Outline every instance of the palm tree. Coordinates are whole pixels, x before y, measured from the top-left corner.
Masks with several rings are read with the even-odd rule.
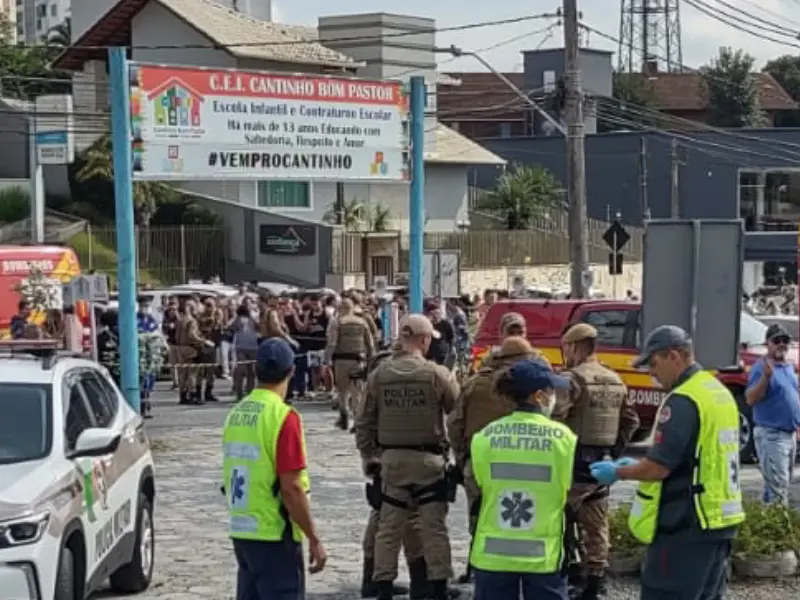
[[[67,17],[64,21],[50,29],[47,34],[47,41],[48,45],[66,48],[71,45],[71,18]]]
[[[354,198],[343,203],[338,211],[336,203],[330,205],[323,216],[323,221],[332,225],[340,225],[348,232],[356,232],[361,230],[365,219],[365,207],[358,199]]]
[[[537,165],[514,165],[502,174],[498,180],[495,189],[479,201],[477,208],[502,217],[508,230],[518,230],[529,229],[538,218],[546,217],[556,211],[564,208],[563,194],[558,183],[549,171]]]
[[[391,210],[387,207],[381,204],[377,204],[373,208],[369,216],[369,221],[368,225],[371,232],[381,233],[389,231],[392,219]]]

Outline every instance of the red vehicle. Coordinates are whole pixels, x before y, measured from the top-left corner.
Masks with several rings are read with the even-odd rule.
[[[666,395],[653,381],[649,374],[631,367],[641,345],[640,322],[641,305],[636,302],[601,300],[521,300],[496,302],[480,323],[472,350],[473,367],[488,351],[500,344],[499,323],[502,315],[508,312],[517,312],[524,316],[527,325],[528,339],[534,347],[543,353],[556,368],[564,366],[560,340],[567,326],[579,322],[586,322],[598,330],[597,348],[598,358],[619,374],[628,387],[629,403],[635,406],[641,421],[641,427],[634,440],[641,445],[649,443],[657,412]],[[764,345],[766,326],[748,314],[742,312],[740,329],[741,347],[739,364],[718,371],[717,376],[732,391],[740,407],[742,460],[751,463],[755,458],[752,430],[751,408],[744,401],[744,391],[750,366],[767,351]],[[797,363],[797,347],[790,350],[793,362]]]
[[[62,284],[81,274],[80,262],[72,248],[58,246],[16,245],[0,246],[0,337],[8,337],[11,318],[17,313],[19,301],[24,297],[35,307],[29,320],[40,325],[44,320],[46,308],[62,308]],[[80,301],[76,307],[76,313],[87,328],[89,319],[86,303]]]

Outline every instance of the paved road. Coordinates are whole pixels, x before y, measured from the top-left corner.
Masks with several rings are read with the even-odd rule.
[[[226,517],[223,499],[219,493],[221,460],[219,437],[221,424],[230,404],[224,403],[199,407],[180,407],[164,393],[164,399],[156,400],[154,407],[155,418],[147,426],[155,449],[157,472],[156,525],[157,541],[156,570],[152,587],[138,598],[145,600],[225,600],[233,598],[235,568],[226,532]],[[360,580],[361,537],[367,512],[363,496],[363,479],[352,436],[333,427],[334,413],[324,404],[304,404],[300,407],[306,428],[312,486],[313,510],[330,557],[329,564],[324,573],[309,578],[309,600],[348,600],[358,598],[357,588]],[[468,541],[464,495],[460,493],[449,520],[456,570],[463,570]],[[759,493],[761,482],[757,469],[748,466],[743,473],[743,486],[751,493]],[[613,486],[613,503],[630,501],[634,486],[626,482]],[[635,583],[626,584],[617,597],[634,597]]]

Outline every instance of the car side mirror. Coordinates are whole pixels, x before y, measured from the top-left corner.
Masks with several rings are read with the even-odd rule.
[[[114,453],[117,449],[121,440],[121,435],[107,429],[101,428],[88,428],[79,434],[73,450],[67,454],[69,459],[88,457],[98,457]]]

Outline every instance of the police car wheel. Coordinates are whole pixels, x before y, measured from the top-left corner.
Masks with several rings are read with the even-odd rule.
[[[116,593],[132,594],[142,592],[148,588],[152,578],[155,554],[155,545],[152,504],[145,494],[140,494],[138,502],[137,523],[135,538],[133,557],[131,562],[123,566],[110,576],[111,590]]]
[[[736,399],[739,411],[740,427],[740,462],[743,464],[754,464],[757,460],[753,434],[752,407],[747,404],[743,390],[732,390]]]
[[[61,550],[59,560],[59,564],[55,583],[54,600],[76,600],[75,562],[74,556],[70,548],[64,546]]]

